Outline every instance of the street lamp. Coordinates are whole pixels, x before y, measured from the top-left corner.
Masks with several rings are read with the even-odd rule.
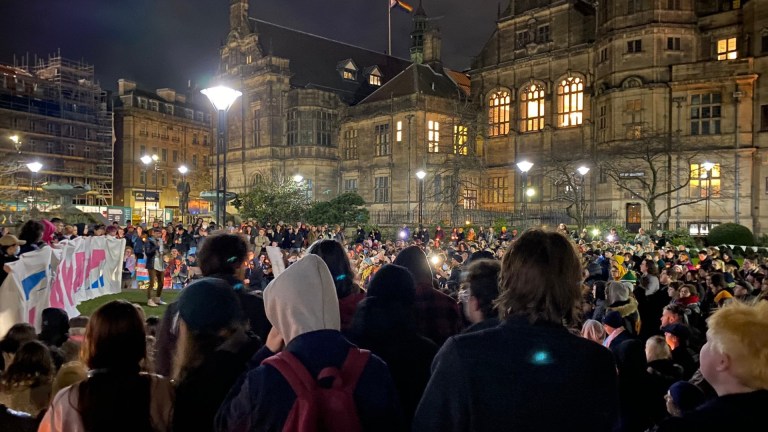
[[[527,184],[527,174],[533,166],[534,164],[526,160],[516,163],[522,174],[522,189],[524,192],[522,199],[522,207],[523,223],[527,225],[527,198],[533,195],[528,195]]]
[[[37,173],[42,169],[43,165],[39,162],[36,161],[29,163],[26,165],[32,174],[31,179],[31,183],[33,198],[33,202],[35,206],[37,206],[36,185],[36,181]],[[12,139],[13,141],[13,136]]]
[[[181,218],[182,224],[186,224],[185,215],[185,211],[188,205],[188,198],[190,190],[189,186],[186,182],[186,174],[190,171],[185,165],[181,165],[178,170],[181,175],[181,184],[177,186],[177,191],[179,192],[180,196]]]
[[[301,183],[303,180],[304,179],[302,175],[298,174],[297,174],[293,176],[293,181],[297,183]]]
[[[580,166],[577,170],[581,177],[581,191],[579,197],[579,201],[578,210],[580,213],[579,215],[582,220],[582,224],[585,222],[583,220],[586,212],[584,208],[585,206],[585,197],[586,193],[585,184],[585,178],[586,174],[590,171],[590,168],[585,166]]]
[[[426,173],[422,170],[416,171],[416,176],[419,181],[419,197],[418,218],[418,222],[420,226],[422,225],[423,213],[423,200],[424,180]]]
[[[716,164],[706,161],[702,165],[705,171],[704,176],[707,180],[707,192],[705,206],[705,221],[706,225],[707,233],[709,233],[710,227],[710,207],[711,185],[711,172],[715,165]]]
[[[226,114],[229,109],[242,94],[240,91],[224,86],[220,85],[214,87],[208,88],[201,91],[209,100],[218,112],[217,131],[216,168],[216,182],[217,222],[222,226],[226,226],[226,213],[227,179],[227,144],[225,139],[226,123]],[[224,158],[223,163],[223,180],[220,176],[220,155],[223,153]],[[222,204],[221,190],[223,188],[223,202]],[[221,208],[221,215],[218,214]]]
[[[156,177],[157,166],[156,162],[160,159],[157,155],[148,156],[150,155],[145,155],[140,158],[145,167],[143,171],[145,175],[144,182],[144,196],[143,194],[144,202],[144,217],[145,223],[149,223],[148,217],[147,202],[148,171],[149,165],[155,163],[154,169]]]

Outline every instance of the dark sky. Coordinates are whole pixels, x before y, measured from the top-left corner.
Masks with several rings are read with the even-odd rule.
[[[217,66],[218,49],[228,30],[229,0],[0,0],[0,63],[12,64],[14,55],[46,56],[60,49],[63,57],[85,61],[95,66],[97,78],[105,89],[115,89],[117,78],[133,79],[147,89],[167,87],[183,89],[189,79],[205,85]],[[250,16],[278,24],[382,52],[386,50],[386,0],[250,0]],[[443,35],[443,60],[452,68],[463,69],[469,66],[471,57],[477,54],[494,29],[498,0],[424,0],[424,8],[430,17],[444,17],[437,21]],[[393,52],[398,56],[407,58],[412,17],[404,12],[393,10]],[[419,0],[409,0],[415,6]]]

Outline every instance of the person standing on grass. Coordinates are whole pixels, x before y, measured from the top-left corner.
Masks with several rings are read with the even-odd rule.
[[[144,250],[146,257],[146,264],[148,271],[150,280],[147,292],[147,306],[152,307],[166,304],[161,297],[164,281],[164,272],[165,264],[163,260],[164,250],[164,245],[161,237],[162,233],[161,228],[153,228],[152,232],[152,236],[148,238],[144,246]],[[156,292],[156,296],[152,295]]]

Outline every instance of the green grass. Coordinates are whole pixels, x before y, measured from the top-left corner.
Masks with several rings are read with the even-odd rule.
[[[140,305],[143,309],[147,317],[154,315],[161,318],[167,307],[168,306],[161,305],[157,307],[146,307],[147,297],[146,290],[136,289],[124,290],[118,294],[103,296],[92,300],[86,301],[77,306],[78,309],[82,315],[90,316],[97,308],[104,304],[114,300],[122,299]],[[169,304],[176,300],[182,290],[164,290],[162,296],[163,300]]]

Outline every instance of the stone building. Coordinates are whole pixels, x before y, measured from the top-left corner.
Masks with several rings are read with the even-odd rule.
[[[84,62],[68,60],[57,53],[46,58],[35,58],[31,65],[25,56],[20,64],[0,66],[0,207],[13,210],[26,207],[24,202],[37,197],[38,208],[59,207],[57,198],[43,193],[42,188],[47,183],[61,183],[74,186],[85,185],[90,186],[90,193],[76,197],[74,204],[96,206],[111,205],[113,196],[112,175],[112,109],[108,95],[95,80],[94,67]],[[43,168],[35,176],[25,167],[29,162],[40,162]]]
[[[230,5],[230,31],[221,52],[219,80],[242,91],[242,95],[228,111],[227,145],[228,189],[234,192],[244,192],[255,182],[268,178],[279,180],[302,176],[309,192],[316,199],[330,199],[342,190],[339,124],[347,107],[358,103],[405,69],[409,63],[402,59],[283,27],[248,17],[248,0],[231,0]]]
[[[189,211],[191,215],[208,215],[209,204],[199,198],[201,192],[212,188],[212,181],[209,171],[209,165],[213,139],[210,105],[198,91],[191,91],[187,94],[166,88],[151,92],[137,88],[136,83],[121,78],[118,82],[118,94],[115,100],[115,116],[114,129],[116,141],[115,146],[115,205],[131,208],[134,222],[158,219],[180,218],[179,200],[182,175],[179,169],[183,165],[189,170],[183,178],[190,186]],[[140,159],[144,156],[156,156],[155,161],[147,165]]]
[[[655,212],[659,223],[682,227],[708,219],[714,222],[736,220],[759,233],[766,214],[760,203],[767,192],[762,170],[766,156],[760,151],[768,137],[762,130],[768,126],[768,84],[761,76],[766,69],[768,46],[768,1],[625,0],[593,2],[574,0],[512,0],[499,19],[495,30],[471,69],[473,95],[484,104],[482,119],[487,122],[486,158],[489,169],[505,171],[514,184],[516,207],[523,205],[523,189],[530,185],[538,192],[528,207],[543,211],[572,204],[568,197],[579,196],[588,203],[586,213],[619,215],[630,229],[646,226]],[[524,185],[514,163],[525,160],[535,163]],[[580,179],[574,169],[581,164],[592,169]],[[649,194],[647,185],[652,183],[665,193]],[[652,150],[644,163],[637,158],[643,149]],[[564,167],[559,178],[551,176],[554,166]]]

